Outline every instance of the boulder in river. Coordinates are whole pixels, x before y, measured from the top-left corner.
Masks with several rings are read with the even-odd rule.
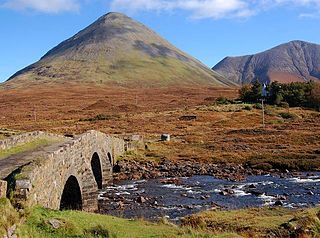
[[[233,195],[235,193],[234,190],[230,189],[225,189],[221,191],[220,190],[219,194],[225,196],[229,195]]]
[[[307,194],[311,196],[315,195],[314,194],[314,192],[310,191],[308,191]]]
[[[279,195],[277,196],[278,200],[283,201],[287,200],[288,199],[287,196],[283,195]]]
[[[257,190],[249,190],[246,192],[256,196],[261,196],[265,193],[264,192]]]
[[[140,196],[137,198],[137,202],[143,204],[141,203],[145,203],[146,202],[146,198],[142,197],[144,196]]]
[[[123,202],[121,201],[120,200],[117,204],[117,209],[124,209],[125,206]]]
[[[283,206],[284,205],[282,201],[278,200],[273,204],[276,206]]]

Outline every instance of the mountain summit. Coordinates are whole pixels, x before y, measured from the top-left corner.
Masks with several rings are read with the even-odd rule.
[[[147,27],[120,13],[110,13],[102,17],[92,24],[69,39],[61,43],[46,54],[37,62],[18,72],[9,79],[6,83],[21,84],[31,82],[35,83],[54,82],[68,82],[72,81],[89,83],[92,82],[127,87],[144,87],[183,86],[205,85],[208,86],[227,86],[233,84],[198,61],[175,47]]]
[[[257,79],[263,82],[270,81],[277,81],[285,83],[288,82],[301,81],[316,80],[320,79],[320,45],[310,43],[301,41],[294,41],[280,45],[264,52],[258,54],[239,57],[227,57],[215,66],[214,65],[213,69],[227,78],[239,84],[249,83]]]

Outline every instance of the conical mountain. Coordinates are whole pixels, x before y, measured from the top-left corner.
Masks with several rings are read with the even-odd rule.
[[[126,87],[147,87],[186,86],[202,85],[209,86],[229,86],[234,84],[210,69],[198,61],[175,47],[147,27],[120,13],[110,13],[102,17],[92,24],[69,39],[63,42],[51,50],[38,61],[13,75],[7,82],[8,84],[19,85],[23,85],[31,83],[45,83],[82,82],[89,83],[93,82]]]
[[[291,41],[291,42],[280,45],[259,54],[236,57],[227,57],[215,66],[212,69],[223,75],[227,78],[239,84],[248,83],[258,79],[263,82],[270,81],[278,81],[284,83],[299,81],[318,80],[320,79],[320,45],[302,41]]]

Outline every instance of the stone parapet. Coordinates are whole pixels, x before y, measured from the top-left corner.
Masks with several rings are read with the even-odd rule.
[[[65,138],[62,136],[56,135],[49,133],[38,131],[34,132],[30,132],[17,135],[10,137],[6,139],[0,140],[0,150],[4,150],[9,149],[16,146],[23,144],[28,143],[37,139],[46,138]]]

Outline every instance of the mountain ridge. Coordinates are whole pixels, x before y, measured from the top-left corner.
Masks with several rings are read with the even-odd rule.
[[[242,56],[230,57],[225,58],[212,68],[215,71],[223,75],[230,80],[239,84],[243,84],[250,83],[258,78],[262,82],[278,81],[286,83],[287,82],[301,81],[316,80],[320,79],[320,45],[300,40],[295,40],[277,46],[265,51],[255,54]]]

